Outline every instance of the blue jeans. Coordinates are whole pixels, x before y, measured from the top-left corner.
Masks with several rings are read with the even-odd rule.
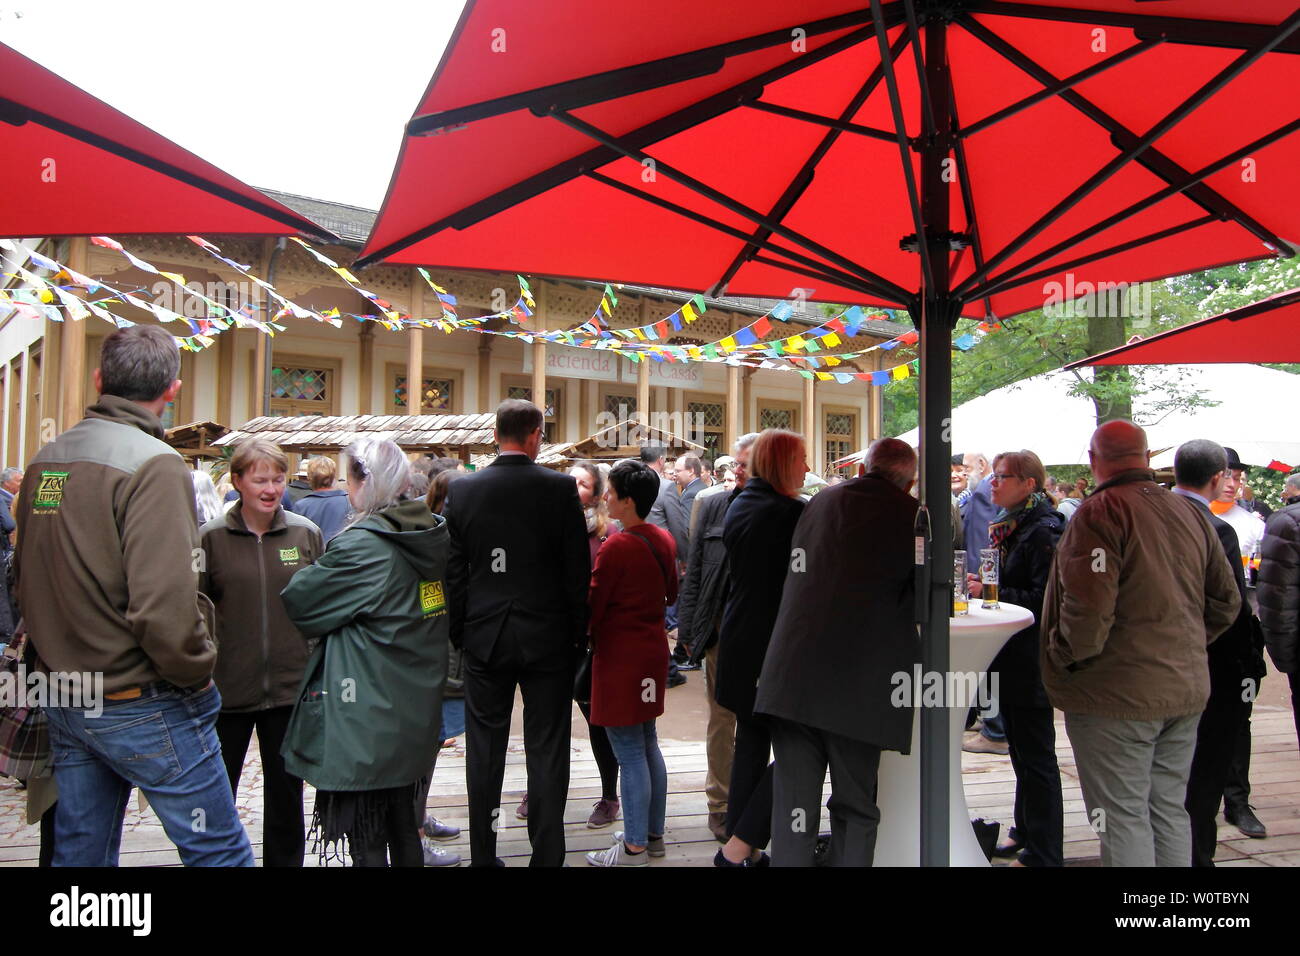
[[[621,807],[624,820],[624,841],[630,845],[646,846],[649,834],[662,836],[664,832],[667,796],[667,776],[665,763],[657,741],[654,719],[640,724],[605,728],[620,767],[622,802]]]
[[[238,817],[214,727],[222,702],[215,683],[200,691],[189,691],[162,682],[145,687],[140,698],[122,701],[105,700],[99,717],[77,708],[47,707],[55,780],[60,795],[56,809],[54,866],[117,866],[123,817],[132,786],[143,791],[186,866],[254,866],[254,859],[248,837]]]

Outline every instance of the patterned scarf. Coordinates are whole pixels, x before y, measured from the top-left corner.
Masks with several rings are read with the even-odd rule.
[[[1013,534],[1019,523],[1041,503],[1047,499],[1046,492],[1035,492],[1030,494],[1021,507],[1014,512],[1009,512],[1005,509],[1001,509],[989,527],[990,546],[999,548],[1001,561],[1005,562],[1007,555],[1006,543]]]

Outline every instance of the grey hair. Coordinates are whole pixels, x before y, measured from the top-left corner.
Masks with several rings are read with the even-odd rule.
[[[357,439],[345,449],[348,460],[348,474],[352,482],[361,484],[361,489],[353,494],[354,522],[398,503],[410,486],[412,473],[410,463],[401,448],[390,440],[373,437]]]
[[[15,467],[8,467],[0,471],[0,485],[6,484],[15,477],[22,475],[22,470]]]
[[[197,468],[191,472],[195,498],[197,523],[201,526],[212,519],[223,514],[223,503],[220,497],[208,471],[202,468]],[[4,472],[0,472],[0,479],[3,479]]]
[[[753,445],[759,436],[759,432],[751,432],[740,436],[734,444],[734,451],[738,453]]]
[[[901,488],[906,488],[916,475],[917,461],[916,452],[910,445],[896,438],[884,438],[874,441],[868,448],[866,458],[867,473],[879,476]]]
[[[1284,487],[1292,491],[1296,494],[1300,494],[1300,471],[1287,477]]]
[[[1175,451],[1174,464],[1175,481],[1180,485],[1195,489],[1204,487],[1213,479],[1214,475],[1227,470],[1227,458],[1224,448],[1213,441],[1202,439],[1196,439],[1184,443]]]
[[[148,402],[159,398],[179,375],[180,357],[176,337],[159,326],[139,324],[112,332],[105,340],[101,348],[99,366],[102,394],[115,396],[134,401]]]

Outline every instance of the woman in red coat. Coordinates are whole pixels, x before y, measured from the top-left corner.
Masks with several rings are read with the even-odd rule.
[[[620,768],[625,832],[617,834],[610,849],[587,854],[588,863],[598,866],[644,866],[649,855],[662,856],[667,790],[666,767],[656,739],[655,719],[664,712],[663,698],[667,685],[669,655],[663,621],[664,609],[677,599],[675,543],[669,533],[644,521],[659,495],[659,476],[640,461],[624,460],[611,468],[606,496],[610,518],[622,522],[623,532],[610,535],[597,553],[589,594],[590,630],[593,645],[591,723],[605,727]]]

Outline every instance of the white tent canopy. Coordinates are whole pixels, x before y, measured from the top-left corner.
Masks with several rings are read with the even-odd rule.
[[[1172,464],[1174,448],[1190,439],[1205,438],[1235,448],[1245,464],[1263,466],[1274,460],[1300,467],[1300,433],[1293,424],[1292,410],[1300,407],[1300,376],[1247,363],[1202,366],[1165,366],[1171,375],[1186,375],[1181,386],[1195,386],[1203,398],[1219,402],[1218,406],[1169,413],[1152,409],[1162,396],[1154,393],[1137,398],[1134,409],[1135,418],[1147,431],[1149,448],[1160,452],[1152,461],[1158,467]],[[951,433],[954,452],[981,452],[990,457],[1003,451],[1025,448],[1035,451],[1047,465],[1087,464],[1088,443],[1096,426],[1095,407],[1089,398],[1069,395],[1070,386],[1077,381],[1073,373],[1056,370],[1006,386],[954,408]],[[915,429],[897,437],[915,446],[919,435]],[[844,460],[861,460],[864,451]],[[1080,374],[1090,378],[1092,369],[1083,369]]]

